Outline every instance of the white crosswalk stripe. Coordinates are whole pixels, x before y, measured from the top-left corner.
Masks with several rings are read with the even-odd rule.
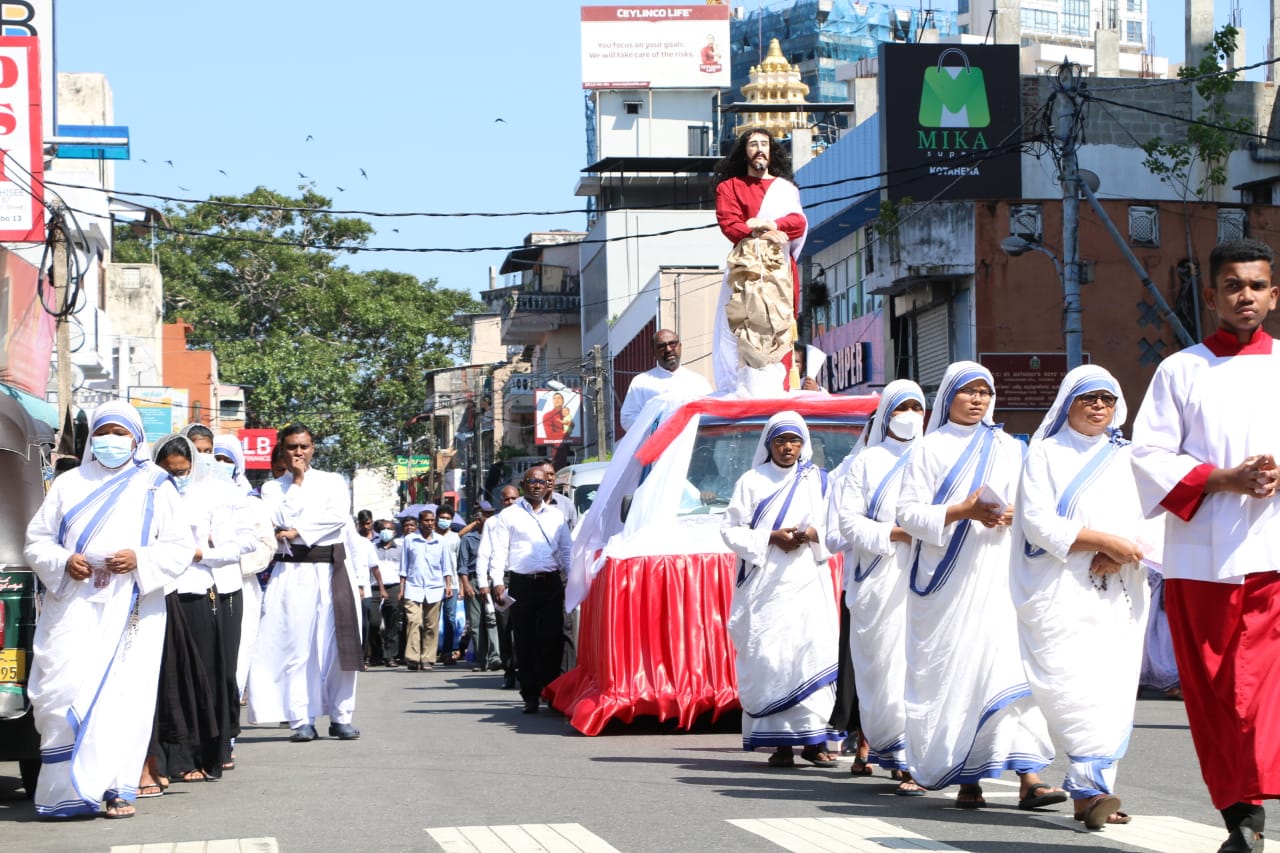
[[[1207,850],[1216,850],[1226,836],[1225,828],[1195,822],[1172,816],[1134,815],[1130,824],[1119,826],[1109,826],[1098,833],[1087,830],[1069,814],[1063,815],[1037,815],[1038,819],[1059,825],[1069,825],[1078,832],[1088,833],[1099,840],[1161,853],[1200,853]]]
[[[763,838],[785,849],[799,853],[803,851],[829,851],[833,853],[883,853],[886,849],[916,851],[956,851],[960,849],[928,838],[877,819],[865,818],[795,818],[791,819],[770,819],[728,820],[729,823]]]
[[[534,824],[490,826],[440,827],[425,830],[446,853],[621,853],[578,823]]]
[[[260,838],[228,839],[198,841],[149,843],[140,845],[119,845],[110,847],[110,853],[279,853],[279,846],[275,838],[262,837]]]

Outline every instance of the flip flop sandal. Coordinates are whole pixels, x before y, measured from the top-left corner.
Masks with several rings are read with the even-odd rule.
[[[810,752],[802,751],[800,755],[801,758],[815,766],[824,767],[832,767],[837,766],[838,761],[828,753],[820,750]]]
[[[133,807],[128,801],[121,798],[117,798],[106,803],[105,817],[108,819],[125,819],[132,818],[136,812]],[[129,811],[123,813],[119,810],[127,808]],[[111,812],[114,808],[115,813]]]
[[[899,784],[894,793],[899,796],[905,796],[910,797],[923,796],[927,793],[918,784],[913,781],[904,781]]]
[[[165,792],[163,787],[158,784],[140,786],[136,795],[138,799],[154,798],[162,796]]]
[[[869,765],[866,759],[856,757],[850,768],[851,775],[856,776],[870,776],[874,775],[874,771],[873,767]]]
[[[794,755],[782,755],[774,752],[768,759],[767,763],[769,767],[780,768],[787,768],[795,766]]]
[[[955,801],[956,808],[972,810],[986,807],[987,803],[981,793],[968,794],[969,793],[959,793]]]
[[[1068,795],[1060,789],[1055,789],[1047,783],[1039,782],[1032,785],[1027,794],[1019,800],[1018,805],[1019,810],[1031,810],[1064,802],[1068,799]],[[1042,794],[1036,793],[1040,791],[1048,792]]]

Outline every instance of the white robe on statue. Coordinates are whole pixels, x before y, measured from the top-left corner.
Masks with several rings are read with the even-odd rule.
[[[248,675],[248,709],[251,723],[289,722],[291,728],[311,723],[317,715],[328,715],[334,724],[350,724],[355,705],[356,673],[343,670],[339,662],[329,563],[277,562],[265,595],[254,660]],[[320,547],[344,543],[350,520],[350,498],[346,484],[339,475],[314,469],[307,471],[302,484],[296,486],[290,473],[262,484],[262,499],[276,527],[295,528],[300,536],[289,544],[297,546]],[[358,601],[356,579],[345,566],[354,600]]]
[[[47,590],[36,628],[28,693],[41,739],[42,766],[35,795],[36,813],[43,818],[98,814],[102,800],[123,799],[133,803],[151,733],[166,620],[164,587],[189,565],[196,546],[178,494],[166,471],[138,458],[112,471],[90,457],[83,465],[58,476],[27,530],[25,556]],[[75,553],[84,553],[93,565],[124,548],[137,553],[137,570],[123,575],[98,572],[78,582],[66,574],[66,562]]]
[[[736,651],[735,661],[743,721],[743,748],[822,745],[841,736],[827,725],[834,707],[839,645],[839,614],[834,595],[824,539],[826,504],[823,473],[803,459],[785,469],[769,461],[760,462],[738,480],[721,532],[726,544],[742,561],[732,601],[728,629]],[[769,544],[772,530],[793,527],[815,527],[819,538],[789,553]],[[806,456],[810,445],[805,431]]]
[[[994,387],[990,374],[971,361],[949,367],[931,417],[928,433],[918,440],[907,465],[898,505],[898,522],[918,543],[911,570],[907,620],[906,745],[910,773],[922,787],[936,789],[955,784],[976,784],[1007,769],[1035,773],[1052,761],[1053,752],[1043,716],[1032,699],[1017,645],[1017,617],[1008,591],[1012,537],[1009,527],[987,528],[973,521],[945,522],[946,506],[960,502],[984,483],[1007,500],[1013,499],[1022,462],[1022,445],[988,420],[970,427],[945,420],[956,389],[979,377]]]
[[[1089,572],[1096,551],[1069,551],[1082,528],[1115,534],[1140,543],[1158,540],[1164,531],[1144,520],[1131,465],[1130,446],[1116,435],[1085,436],[1064,423],[1055,425],[1055,415],[1080,394],[1103,389],[1118,397],[1112,424],[1122,424],[1126,413],[1118,384],[1101,368],[1088,365],[1068,373],[1058,400],[1027,453],[1016,504],[1018,509],[1011,588],[1019,619],[1019,637],[1027,678],[1056,745],[1066,753],[1070,762],[1064,787],[1075,800],[1114,793],[1116,762],[1124,756],[1130,736],[1150,598],[1143,566],[1130,563],[1104,581]]]

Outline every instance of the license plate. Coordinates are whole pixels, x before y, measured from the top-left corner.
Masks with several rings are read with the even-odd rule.
[[[26,650],[13,648],[0,650],[0,683],[20,683],[25,682],[27,675]]]

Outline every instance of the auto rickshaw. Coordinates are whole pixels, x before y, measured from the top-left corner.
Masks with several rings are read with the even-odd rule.
[[[26,526],[39,508],[45,493],[44,474],[53,445],[53,430],[32,418],[17,400],[0,392],[0,482],[5,486],[0,492],[0,761],[17,761],[27,796],[33,796],[40,767],[40,741],[26,693],[36,621],[39,609],[38,586],[35,574],[27,565],[23,554]]]

